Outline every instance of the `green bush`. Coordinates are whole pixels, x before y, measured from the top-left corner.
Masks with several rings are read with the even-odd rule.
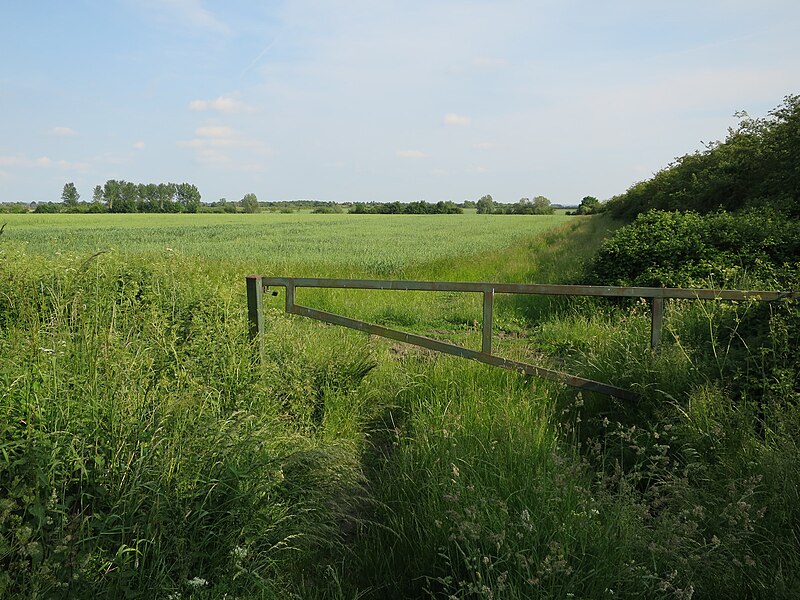
[[[589,267],[588,280],[596,285],[611,285],[689,287],[715,284],[728,287],[749,281],[771,286],[790,287],[798,284],[800,273],[797,260],[800,256],[800,221],[766,209],[736,214],[724,212],[708,214],[650,211],[637,217],[633,223],[616,231],[614,235],[605,241]]]

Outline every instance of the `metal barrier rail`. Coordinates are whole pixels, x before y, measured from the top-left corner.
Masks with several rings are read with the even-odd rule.
[[[628,400],[636,399],[637,395],[628,390],[607,384],[525,363],[505,359],[492,354],[492,330],[494,299],[496,293],[534,295],[583,296],[629,298],[649,298],[651,302],[651,350],[656,350],[660,344],[665,299],[719,300],[742,300],[753,298],[768,301],[783,299],[798,299],[800,293],[790,292],[699,289],[535,284],[344,279],[275,277],[247,275],[248,317],[251,337],[255,338],[264,331],[263,295],[271,287],[285,287],[285,312],[307,317],[492,365],[564,383],[571,386]],[[450,343],[408,333],[296,304],[295,290],[303,287],[308,288],[470,292],[483,294],[482,346],[480,352]]]

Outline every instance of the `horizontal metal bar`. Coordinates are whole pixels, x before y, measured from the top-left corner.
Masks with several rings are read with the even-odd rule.
[[[800,299],[800,292],[788,291],[756,291],[684,288],[670,288],[536,284],[493,283],[479,282],[453,282],[312,278],[268,277],[264,276],[261,285],[302,288],[366,289],[420,291],[491,292],[497,293],[584,296],[648,298],[702,299],[707,300],[743,300],[749,298],[758,298],[762,300],[793,299]]]
[[[618,387],[521,362],[514,361],[422,336],[399,331],[300,305],[292,305],[289,310],[292,314],[308,317],[325,322],[388,338],[491,365],[559,382],[588,391],[597,392],[627,400],[637,400],[638,396],[632,392]]]

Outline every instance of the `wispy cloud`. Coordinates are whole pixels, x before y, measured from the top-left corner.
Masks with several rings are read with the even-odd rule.
[[[464,126],[468,125],[472,122],[469,117],[453,113],[449,113],[444,116],[443,121],[444,125]]]
[[[49,130],[50,135],[58,137],[72,137],[77,135],[77,132],[73,129],[68,127],[60,126],[56,126]]]
[[[193,149],[195,153],[195,159],[204,164],[215,166],[236,164],[233,153],[244,148],[250,153],[271,154],[268,146],[259,140],[245,136],[233,128],[219,125],[209,125],[196,128],[194,139],[176,142],[178,146]]]
[[[193,111],[217,111],[227,113],[232,113],[247,112],[253,109],[235,97],[234,94],[220,96],[212,100],[194,100],[189,103],[188,108]]]
[[[424,152],[420,150],[410,149],[406,150],[398,150],[395,155],[400,158],[411,158],[415,159],[422,158],[426,158],[428,155]]]
[[[145,142],[141,141],[139,141],[133,144],[134,149],[139,150],[140,150],[144,149],[146,145]]]
[[[54,160],[47,156],[43,156],[33,159],[22,156],[0,156],[0,166],[22,168],[54,168],[66,170],[84,170],[88,169],[90,165],[85,162],[76,162],[60,159]]]
[[[271,48],[277,43],[278,39],[276,38],[271,41],[249,64],[242,72],[241,75],[245,74],[258,64]]]
[[[170,21],[176,21],[180,24],[195,29],[226,34],[231,32],[230,27],[204,7],[200,0],[148,0],[144,5],[155,11],[154,16],[160,19]]]
[[[482,56],[474,59],[472,63],[475,68],[480,69],[492,70],[506,68],[509,64],[506,59]]]
[[[229,127],[223,126],[204,126],[196,129],[196,135],[205,138],[228,139],[234,139],[238,136],[235,130]]]

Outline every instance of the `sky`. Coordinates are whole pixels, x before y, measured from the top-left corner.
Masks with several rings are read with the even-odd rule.
[[[669,2],[641,0],[401,0],[72,0],[0,1],[0,202],[60,201],[65,182],[74,182],[83,200],[91,201],[93,187],[113,178],[141,183],[186,182],[196,184],[204,201],[237,200],[252,192],[262,201],[312,199],[337,202],[475,200],[486,194],[503,203],[543,194],[556,204],[575,205],[587,194],[604,200],[651,176],[676,158],[725,137],[740,110],[762,117],[800,89],[800,8],[798,0],[673,0]]]

